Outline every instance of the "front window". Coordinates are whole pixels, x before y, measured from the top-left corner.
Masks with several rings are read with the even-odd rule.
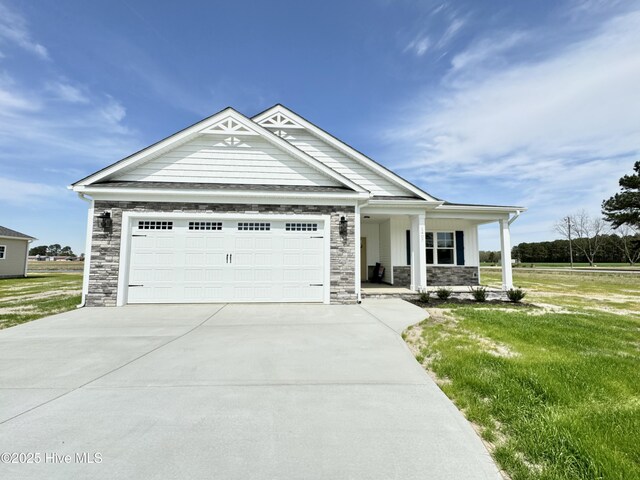
[[[426,254],[426,263],[432,265],[451,265],[455,264],[455,236],[454,232],[426,232],[425,240]]]
[[[1,260],[5,259],[6,255],[6,246],[2,245],[0,245],[0,260]]]

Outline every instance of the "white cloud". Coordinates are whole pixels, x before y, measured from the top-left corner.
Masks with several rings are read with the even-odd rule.
[[[420,34],[409,43],[405,48],[405,52],[410,51],[414,53],[418,56],[422,56],[426,53],[429,48],[431,44],[429,37],[423,34]]]
[[[454,57],[452,68],[438,93],[431,92],[406,110],[394,129],[387,131],[388,139],[411,146],[406,153],[407,161],[394,167],[422,182],[427,190],[451,200],[472,201],[480,199],[478,190],[491,190],[493,203],[526,204],[532,209],[518,224],[530,222],[540,229],[568,211],[584,207],[597,213],[601,200],[614,193],[618,177],[630,168],[633,156],[640,152],[640,12],[630,12],[606,21],[586,38],[570,45],[559,46],[555,53],[544,59],[529,60],[525,57],[518,63],[497,62],[488,70],[485,65],[526,37],[526,33],[518,32],[502,37],[502,43],[487,40]],[[539,235],[545,239],[552,235],[549,228],[543,228]]]
[[[56,187],[39,182],[23,181],[8,178],[0,177],[0,203],[18,206],[32,205],[42,203],[52,198],[63,196],[65,192],[63,187]],[[33,177],[37,178],[37,175]]]
[[[437,48],[442,48],[446,46],[458,33],[466,23],[466,19],[462,18],[458,18],[454,17],[442,36],[437,43]]]
[[[33,40],[28,29],[26,20],[22,16],[5,5],[0,2],[0,43],[9,43],[14,44],[25,50],[30,52],[43,59],[48,59],[49,55],[47,49],[42,45]]]
[[[69,84],[69,83],[61,81],[56,81],[47,84],[46,89],[54,95],[56,99],[71,103],[89,103],[89,100],[81,88]]]
[[[516,31],[489,38],[480,39],[469,48],[455,55],[451,62],[453,71],[456,72],[463,69],[489,63],[504,53],[531,37],[526,32]]]

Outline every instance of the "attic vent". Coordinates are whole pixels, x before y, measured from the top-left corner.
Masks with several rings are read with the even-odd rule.
[[[173,230],[173,221],[138,221],[138,229],[143,230]]]
[[[302,128],[298,124],[293,121],[280,113],[276,113],[259,122],[262,126],[270,128],[287,128],[285,127],[294,128]]]
[[[242,135],[256,135],[257,133],[243,125],[231,117],[228,117],[201,131],[201,133],[206,133]]]

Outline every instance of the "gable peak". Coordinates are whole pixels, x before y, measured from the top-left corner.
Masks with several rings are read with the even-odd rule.
[[[276,128],[280,129],[285,128],[303,128],[303,126],[298,123],[294,121],[282,112],[276,111],[276,112],[259,121],[260,125],[267,128]]]
[[[230,115],[200,131],[200,133],[232,135],[257,135],[258,133],[248,128]]]

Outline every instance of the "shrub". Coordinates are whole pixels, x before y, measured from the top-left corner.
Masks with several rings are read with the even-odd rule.
[[[451,290],[443,287],[439,288],[436,292],[437,297],[441,300],[447,300],[450,296],[452,292]]]
[[[430,297],[430,292],[428,291],[424,291],[420,293],[419,297],[419,301],[422,303],[429,303]]]
[[[526,294],[522,289],[518,288],[510,288],[506,293],[509,300],[510,301],[514,303],[518,303],[519,302],[524,298]]]
[[[475,288],[471,287],[469,288],[472,295],[475,301],[480,302],[484,302],[486,301],[487,293],[487,289],[484,287],[480,286]]]

